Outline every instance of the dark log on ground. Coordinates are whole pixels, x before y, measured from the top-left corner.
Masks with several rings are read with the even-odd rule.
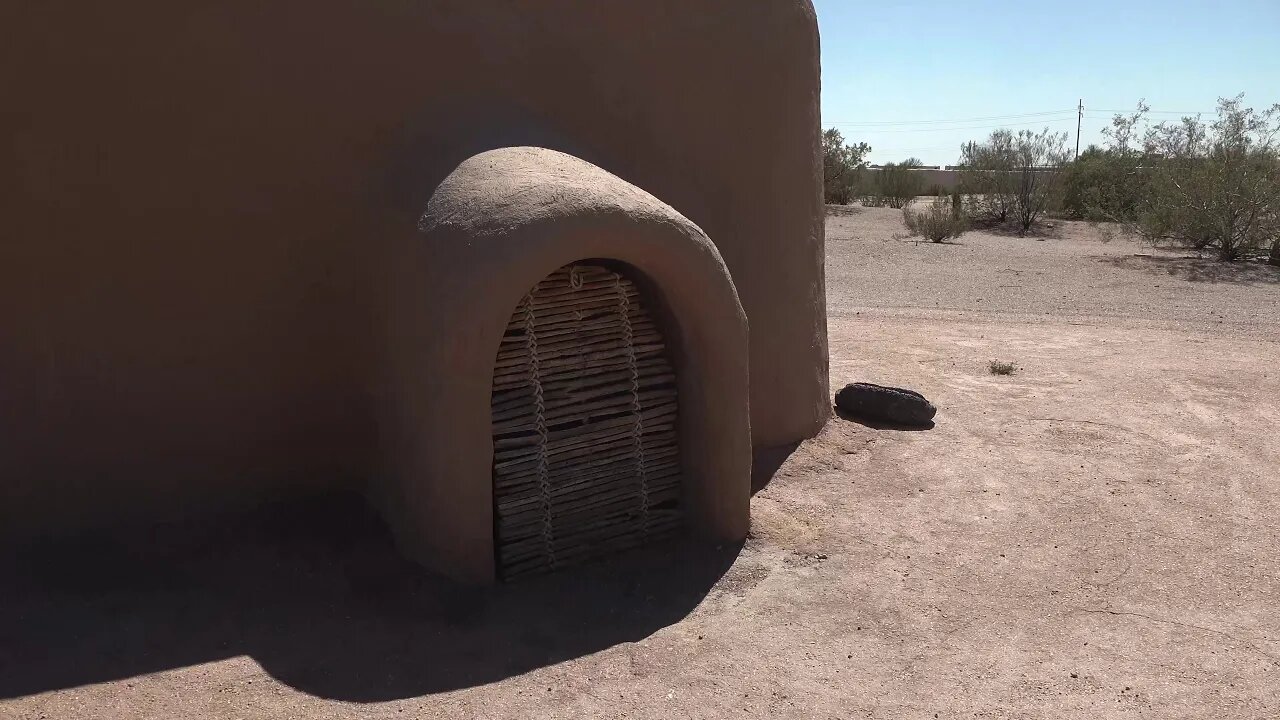
[[[840,390],[835,397],[835,404],[838,409],[849,415],[870,421],[916,427],[930,425],[936,412],[936,407],[919,393],[908,389],[889,387],[866,383],[851,383]]]

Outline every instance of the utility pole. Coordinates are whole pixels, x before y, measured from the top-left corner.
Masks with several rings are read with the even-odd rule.
[[[1083,113],[1083,101],[1081,97],[1078,102],[1077,134],[1076,142],[1075,157],[1078,161],[1079,153],[1080,139],[1081,125]]]

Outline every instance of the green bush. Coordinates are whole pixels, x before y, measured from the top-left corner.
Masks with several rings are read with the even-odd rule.
[[[1110,138],[1109,157],[1119,168],[1115,182],[1082,182],[1090,193],[1121,195],[1120,204],[1132,199],[1133,208],[1116,218],[1154,244],[1164,242],[1202,249],[1215,248],[1221,260],[1233,260],[1267,251],[1269,261],[1280,262],[1280,144],[1280,103],[1258,112],[1243,105],[1243,96],[1219,99],[1216,120],[1210,123],[1189,116],[1176,123],[1147,124],[1139,136],[1148,109],[1141,102],[1135,114],[1116,116],[1106,134]]]
[[[876,172],[871,187],[871,202],[863,202],[873,206],[886,206],[896,209],[902,209],[923,192],[924,179],[918,168],[922,167],[922,162],[914,158],[909,158],[901,163],[887,163]]]
[[[953,203],[944,196],[938,196],[933,199],[925,209],[917,210],[907,207],[903,208],[903,221],[911,235],[919,235],[936,243],[940,243],[946,240],[960,237],[967,229],[966,218],[961,214],[955,212]]]
[[[1091,146],[1078,158],[1064,167],[1062,210],[1067,217],[1097,222],[1102,221],[1128,222],[1135,220],[1140,199],[1147,191],[1148,177],[1131,159],[1110,151]]]

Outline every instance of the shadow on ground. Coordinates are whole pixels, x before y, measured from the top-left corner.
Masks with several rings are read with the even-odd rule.
[[[781,467],[799,446],[800,442],[793,442],[779,446],[756,449],[753,454],[751,494],[753,495],[764,489],[771,481]]]
[[[918,246],[945,246],[966,247],[967,243],[951,240],[934,241],[919,235],[902,235],[895,235],[893,239],[904,243],[908,243]]]
[[[997,236],[1004,237],[1037,240],[1062,239],[1064,224],[1060,221],[1039,222],[1024,231],[1016,222],[1011,221],[1003,224],[995,224],[979,223],[975,225],[975,229]]]
[[[856,215],[863,212],[865,208],[855,205],[825,204],[825,212],[827,216],[838,217],[843,217]]]
[[[925,431],[935,428],[935,423],[931,420],[922,425],[912,425],[888,422],[864,417],[850,413],[835,405],[834,410],[835,415],[844,420],[852,422],[869,428],[881,430],[912,431]]]
[[[1140,270],[1157,275],[1166,275],[1193,282],[1216,283],[1233,283],[1246,285],[1261,284],[1280,284],[1280,267],[1269,265],[1255,260],[1228,262],[1194,256],[1165,256],[1140,254],[1129,256],[1106,256],[1097,259],[1119,268]]]
[[[465,589],[427,573],[398,555],[383,524],[357,495],[303,501],[176,526],[114,531],[26,549],[0,566],[0,698],[112,680],[246,654],[279,681],[316,696],[353,701],[389,700],[479,685],[645,637],[691,613],[733,562],[741,546],[715,548],[679,539],[552,575],[488,589]]]

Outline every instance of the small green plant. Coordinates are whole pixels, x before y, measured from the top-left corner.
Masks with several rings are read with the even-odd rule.
[[[996,375],[1012,375],[1016,367],[1011,363],[993,360],[989,364],[989,373]]]
[[[909,207],[903,208],[903,222],[912,235],[918,235],[937,243],[950,239],[960,237],[968,228],[963,215],[955,213],[952,202],[944,196],[938,196],[933,199],[925,209],[917,211]]]

